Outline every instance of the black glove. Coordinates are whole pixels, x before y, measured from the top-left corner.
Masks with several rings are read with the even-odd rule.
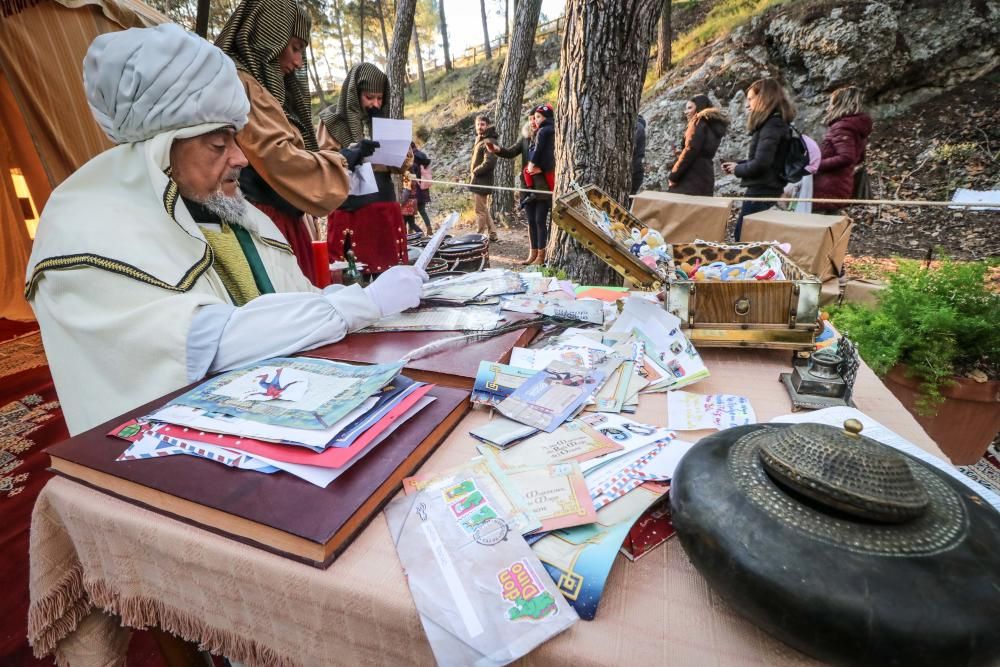
[[[348,170],[352,170],[366,158],[371,156],[380,145],[380,142],[364,139],[346,148],[342,149],[341,153],[347,161]]]

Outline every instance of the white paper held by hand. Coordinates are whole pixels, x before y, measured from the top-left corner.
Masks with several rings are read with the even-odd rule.
[[[449,216],[440,226],[430,240],[414,263],[415,267],[421,270],[425,270],[436,253],[448,232],[457,220],[459,216],[458,212],[452,212]]]
[[[367,159],[368,163],[396,167],[401,167],[409,151],[412,140],[412,121],[382,118],[373,118],[372,123],[372,139],[380,144],[372,156]]]

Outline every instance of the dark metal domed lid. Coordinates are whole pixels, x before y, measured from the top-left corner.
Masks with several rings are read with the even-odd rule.
[[[759,452],[760,460],[768,474],[781,484],[825,506],[863,519],[897,523],[920,517],[931,502],[927,492],[914,476],[904,457],[890,448],[861,435],[862,424],[854,419],[846,421],[843,430],[824,425],[804,423],[773,431],[761,444]]]

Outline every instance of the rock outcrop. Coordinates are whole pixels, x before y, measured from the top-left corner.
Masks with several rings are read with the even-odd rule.
[[[697,93],[708,93],[731,118],[731,128],[719,151],[719,157],[736,158],[745,156],[748,143],[744,90],[756,79],[769,76],[782,79],[799,108],[798,128],[820,140],[824,131],[820,121],[830,93],[840,86],[855,85],[865,89],[870,111],[876,120],[896,116],[935,96],[994,71],[1000,63],[1000,0],[819,0],[780,6],[759,16],[686,59],[650,91],[641,110],[647,120],[646,187],[663,187],[673,159],[672,145],[681,143],[685,124],[682,111],[685,101]],[[719,172],[717,182],[721,191],[734,191],[737,183]]]

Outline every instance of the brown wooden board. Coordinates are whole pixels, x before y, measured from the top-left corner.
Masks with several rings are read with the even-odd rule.
[[[127,420],[147,414],[185,390],[168,395],[48,449],[54,471],[99,490],[225,536],[318,567],[326,567],[336,558],[401,486],[402,479],[414,473],[470,408],[467,391],[437,386],[427,393],[437,399],[408,420],[325,489],[283,472],[265,474],[232,468],[209,460],[184,455],[133,461],[115,461],[129,443],[105,434]]]

